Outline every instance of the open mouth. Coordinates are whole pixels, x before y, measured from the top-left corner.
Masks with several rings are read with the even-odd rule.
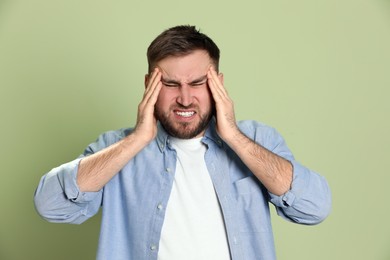
[[[195,111],[175,111],[175,114],[178,116],[185,118],[189,118],[193,116],[194,114],[195,116]]]

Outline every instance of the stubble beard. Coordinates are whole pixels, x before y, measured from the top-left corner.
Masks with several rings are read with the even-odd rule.
[[[207,127],[214,113],[210,110],[203,114],[199,115],[200,119],[195,126],[193,122],[174,122],[170,117],[172,109],[170,109],[165,113],[159,109],[155,108],[155,116],[160,122],[162,126],[169,135],[181,139],[191,139],[197,136],[203,132]]]

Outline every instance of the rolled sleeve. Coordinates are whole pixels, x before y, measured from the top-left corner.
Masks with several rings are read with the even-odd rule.
[[[90,144],[78,158],[53,169],[42,177],[34,195],[34,201],[36,209],[43,218],[51,222],[72,223],[80,224],[97,213],[102,203],[103,189],[97,192],[81,192],[77,184],[77,176],[79,164],[82,159],[101,150],[119,140],[125,133],[122,131],[112,131],[100,135],[96,141]]]
[[[263,146],[270,151],[278,155],[291,162],[293,167],[293,179],[290,190],[280,196],[268,192],[270,197],[270,202],[274,204],[279,215],[288,220],[298,223],[311,225],[320,223],[329,215],[331,208],[331,193],[327,182],[325,178],[298,163],[295,159],[292,153],[288,147],[283,137],[273,128],[254,121],[246,121],[241,124],[243,132],[252,137],[255,142]]]
[[[291,187],[291,189],[284,194],[279,196],[270,193],[270,200],[276,207],[278,215],[279,215],[291,221],[298,223],[311,225],[320,223],[329,215],[331,208],[331,195],[329,187],[325,178],[301,165],[297,161],[292,161],[293,169],[293,181]]]
[[[77,183],[77,178],[78,166],[82,158],[80,158],[73,161],[69,165],[71,169],[70,174],[67,174],[67,171],[60,171],[59,174],[58,178],[61,179],[60,182],[63,183],[63,189],[66,196],[69,200],[71,200],[76,203],[80,203],[80,204],[89,202],[95,199],[100,193],[100,191],[96,192],[81,192]]]
[[[42,177],[34,196],[34,200],[35,206],[39,214],[45,219],[51,222],[73,223],[78,224],[83,222],[87,219],[96,214],[100,207],[102,191],[94,192],[81,192],[77,184],[77,177],[78,165],[82,158],[77,159],[53,169],[48,173]]]

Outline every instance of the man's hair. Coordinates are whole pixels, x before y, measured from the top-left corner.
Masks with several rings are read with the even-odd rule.
[[[147,50],[148,68],[150,73],[156,64],[163,59],[171,56],[175,57],[184,56],[196,50],[205,50],[209,55],[214,64],[216,70],[218,71],[220,52],[218,46],[214,43],[212,39],[195,28],[195,26],[185,25],[181,25],[170,28],[164,31],[152,41]]]

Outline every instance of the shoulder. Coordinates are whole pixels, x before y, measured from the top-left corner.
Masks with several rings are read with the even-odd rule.
[[[243,121],[238,121],[237,124],[240,130],[245,134],[249,136],[253,136],[252,135],[257,133],[260,134],[264,134],[275,131],[276,130],[272,127],[261,122],[260,122],[253,120],[241,120]]]
[[[280,143],[285,143],[283,138],[276,129],[270,126],[258,121],[252,120],[245,120],[237,122],[240,131],[249,138],[271,150]]]
[[[106,143],[106,144],[110,145],[114,143],[119,141],[131,133],[134,129],[135,128],[119,128],[121,129],[114,130],[110,130],[103,133],[98,137],[98,141],[100,139]]]
[[[133,131],[133,128],[122,128],[120,129],[107,131],[99,135],[97,139],[92,143],[90,143],[86,149],[85,148],[84,155],[86,155],[91,154],[99,151],[119,141],[125,137]]]

